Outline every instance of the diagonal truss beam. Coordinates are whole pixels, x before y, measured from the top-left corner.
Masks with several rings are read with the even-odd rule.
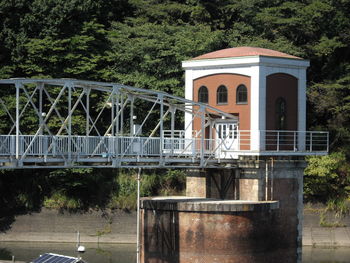
[[[207,138],[204,130],[219,118],[235,119],[236,117],[204,104],[191,101],[158,91],[148,90],[113,83],[109,83],[64,79],[19,79],[0,80],[0,84],[13,85],[16,89],[16,117],[12,115],[4,100],[0,99],[1,106],[10,118],[9,135],[15,133],[16,159],[22,162],[29,156],[33,156],[32,150],[34,143],[47,137],[52,137],[49,141],[49,146],[43,154],[46,159],[46,153],[52,153],[58,144],[63,145],[57,153],[69,165],[73,165],[83,155],[92,158],[101,157],[101,151],[107,151],[107,156],[118,152],[113,161],[118,162],[133,154],[138,158],[144,153],[129,151],[134,141],[138,140],[140,131],[150,126],[147,135],[140,142],[141,149],[147,149],[156,145],[159,149],[159,164],[161,167],[169,156],[177,156],[181,150],[183,154],[188,154],[187,148],[192,147],[193,158],[199,158],[203,167],[216,155],[212,152],[208,153],[204,148]],[[174,132],[176,120],[180,119],[180,114],[191,114],[191,122],[184,127],[185,131],[190,129],[195,121],[198,131],[192,142],[185,143],[183,148],[174,150],[175,140]],[[37,120],[31,133],[25,140],[21,139],[23,129],[20,124],[29,108],[34,111],[34,116]],[[149,107],[145,111],[141,120],[136,123],[140,125],[137,130],[133,131],[134,121],[133,116],[138,110],[139,101],[148,103]],[[91,107],[90,98],[96,98],[102,94],[103,98],[101,107]],[[7,147],[9,140],[3,140],[0,145],[0,152]],[[121,140],[117,139],[129,138],[125,145],[119,148]],[[165,140],[170,133],[171,148]],[[213,139],[214,127],[210,131],[209,139]],[[51,88],[61,89],[54,94],[50,92]],[[60,105],[66,105],[67,110],[62,110]],[[171,132],[163,129],[170,126]],[[20,143],[25,146],[23,150],[19,147]],[[43,107],[49,112],[43,114]],[[79,125],[75,125],[75,120],[79,120]],[[107,107],[111,103],[111,110]],[[153,143],[155,137],[158,141]],[[36,85],[32,90],[32,84]],[[39,100],[35,99],[38,94]],[[216,144],[216,148],[220,147]]]

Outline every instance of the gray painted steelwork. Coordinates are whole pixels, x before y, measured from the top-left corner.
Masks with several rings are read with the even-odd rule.
[[[114,83],[110,83],[69,79],[0,79],[0,91],[7,94],[0,101],[0,107],[4,112],[6,121],[10,123],[9,127],[4,129],[0,138],[0,168],[56,168],[79,167],[146,167],[150,168],[169,167],[215,167],[235,162],[234,158],[243,155],[295,155],[326,154],[328,150],[328,132],[265,131],[254,131],[266,137],[266,145],[270,147],[261,151],[246,150],[249,145],[252,131],[235,131],[239,142],[236,148],[226,144],[226,138],[215,138],[215,132],[210,132],[209,136],[204,132],[206,128],[215,129],[215,123],[224,122],[239,122],[237,117],[207,105],[177,97],[160,91],[142,89]],[[192,138],[185,138],[186,129],[192,131],[193,121],[199,121],[201,128]],[[192,114],[192,122],[185,128],[178,124],[185,113]],[[296,146],[299,138],[305,138],[306,149],[298,150]],[[143,105],[142,111],[139,106]]]

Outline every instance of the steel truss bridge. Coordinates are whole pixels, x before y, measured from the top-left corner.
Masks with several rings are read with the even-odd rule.
[[[232,163],[241,155],[295,155],[326,154],[328,150],[328,132],[274,131],[245,131],[237,130],[229,131],[223,136],[217,136],[215,123],[220,120],[237,122],[237,117],[204,104],[191,101],[158,91],[142,89],[119,84],[68,79],[0,79],[0,115],[1,119],[0,134],[0,168],[31,168],[110,167],[120,168],[141,167],[155,168],[164,167],[215,167]],[[249,150],[251,141],[252,133],[263,136],[266,144],[265,150],[257,151]],[[184,114],[192,115],[192,122],[183,127]],[[193,122],[200,123],[200,130],[192,131]],[[297,146],[301,139],[305,141],[304,148],[299,150]],[[188,138],[188,130],[193,135]],[[233,146],[232,137],[236,140]],[[209,133],[204,131],[210,129]]]

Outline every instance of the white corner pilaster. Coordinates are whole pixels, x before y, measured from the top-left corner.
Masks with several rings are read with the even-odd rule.
[[[265,68],[261,66],[254,66],[250,68],[252,73],[251,82],[251,150],[255,151],[264,150],[264,136],[262,131],[266,130],[265,129],[266,109],[266,77]]]
[[[267,70],[265,66],[261,65],[260,67],[259,82],[260,87],[259,108],[258,106],[259,112],[259,126],[258,130],[260,131],[259,138],[260,141],[259,146],[259,150],[265,150],[265,140],[266,120],[266,82]]]
[[[193,70],[189,69],[187,70],[185,70],[185,98],[192,101],[193,99]],[[185,112],[185,138],[192,138],[192,130],[193,128],[191,123],[192,121],[193,116],[189,113]]]

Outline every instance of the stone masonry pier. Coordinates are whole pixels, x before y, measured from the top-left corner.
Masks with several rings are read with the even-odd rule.
[[[143,236],[144,247],[140,262],[251,262],[252,257],[256,258],[255,262],[265,262],[267,256],[279,241],[269,232],[274,231],[271,227],[275,224],[277,210],[279,205],[277,201],[256,202],[252,201],[226,200],[199,198],[165,197],[163,198],[146,198],[142,200]]]
[[[303,173],[306,161],[299,159],[281,159],[265,158],[263,159],[239,159],[234,166],[218,169],[189,169],[187,174],[186,189],[186,197],[146,198],[142,200],[141,225],[141,262],[167,262],[171,263],[198,262],[216,262],[245,263],[274,262],[301,263],[302,241],[303,197]]]

